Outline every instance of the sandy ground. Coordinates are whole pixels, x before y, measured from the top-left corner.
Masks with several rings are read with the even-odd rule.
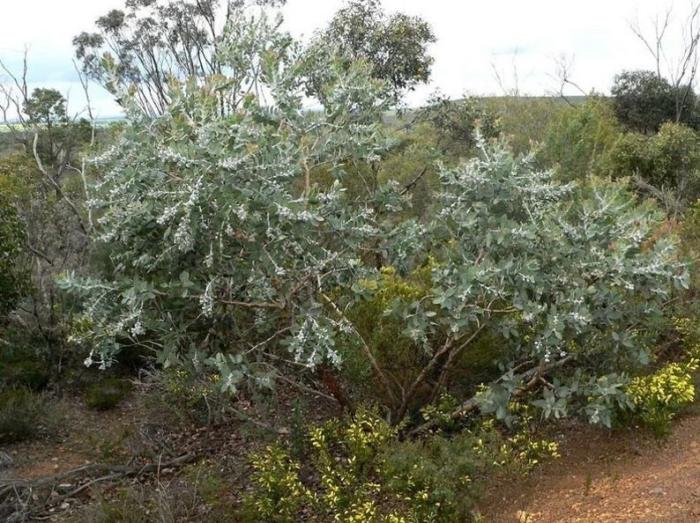
[[[673,523],[700,522],[700,415],[695,414],[675,422],[673,432],[667,441],[660,442],[638,431],[632,430],[613,434],[581,427],[567,438],[562,448],[562,458],[543,467],[529,478],[524,485],[499,485],[490,489],[482,513],[486,522],[501,523]]]

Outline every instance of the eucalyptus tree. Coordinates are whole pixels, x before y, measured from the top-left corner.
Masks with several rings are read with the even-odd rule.
[[[351,0],[333,16],[326,28],[318,32],[309,51],[325,53],[330,49],[345,57],[348,62],[363,60],[369,64],[373,77],[387,81],[392,88],[395,99],[399,100],[402,94],[429,80],[433,59],[428,52],[428,46],[436,40],[429,23],[419,17],[400,13],[389,15],[385,12],[378,0]]]
[[[73,39],[76,56],[86,74],[104,85],[114,94],[121,92],[127,87],[134,89],[133,96],[145,112],[152,115],[163,113],[170,102],[169,81],[190,78],[202,80],[208,76],[223,74],[223,69],[231,64],[223,63],[217,53],[217,44],[225,37],[224,30],[233,15],[248,6],[274,6],[283,4],[285,0],[212,0],[179,0],[164,2],[157,0],[126,0],[124,10],[113,9],[96,20],[97,32],[82,32]]]
[[[107,87],[113,93],[121,92],[127,85],[133,88],[136,99],[143,110],[151,115],[162,114],[170,102],[169,84],[172,79],[196,78],[202,80],[212,75],[235,75],[235,67],[220,56],[217,50],[219,42],[226,39],[225,30],[232,18],[245,9],[282,6],[287,0],[127,0],[124,9],[114,9],[96,20],[97,32],[81,32],[73,41],[76,54],[84,72]],[[373,77],[387,81],[392,86],[396,101],[402,92],[428,80],[433,60],[426,47],[436,39],[429,25],[418,17],[397,13],[388,17],[377,0],[353,0],[335,14],[327,28],[319,32],[309,48],[309,56],[326,55],[317,59],[325,61],[329,52],[342,54],[346,59],[346,65],[355,60],[364,60],[370,65]],[[317,97],[325,80],[318,79],[312,83]],[[322,68],[318,68],[316,75],[322,74]]]
[[[91,122],[77,115],[69,115],[66,97],[56,89],[44,88],[31,89],[27,81],[29,70],[28,54],[26,50],[21,69],[15,70],[0,58],[0,68],[4,73],[4,81],[0,82],[0,122],[4,128],[4,135],[13,145],[14,154],[4,155],[0,160],[0,178],[18,180],[23,189],[12,202],[24,229],[24,242],[28,256],[26,265],[31,275],[32,285],[27,297],[14,317],[32,325],[53,357],[60,358],[56,349],[62,346],[62,310],[65,305],[56,289],[55,277],[66,270],[84,266],[90,225],[84,208],[86,173],[82,159],[84,154],[95,142],[95,130]]]

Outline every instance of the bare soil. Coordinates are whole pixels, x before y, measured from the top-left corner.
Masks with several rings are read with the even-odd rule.
[[[562,443],[562,457],[543,466],[524,481],[497,484],[490,487],[481,509],[485,522],[496,523],[700,523],[700,415],[692,414],[675,422],[673,432],[667,440],[659,441],[641,430],[630,430],[611,432],[580,426],[571,426]]]

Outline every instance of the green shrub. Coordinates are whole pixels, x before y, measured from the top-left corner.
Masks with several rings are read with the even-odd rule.
[[[484,101],[485,107],[490,111],[497,114],[501,136],[505,137],[516,155],[526,155],[538,144],[544,141],[553,122],[560,118],[560,114],[568,110],[567,105],[558,100],[548,97],[505,96],[489,98]]]
[[[687,204],[696,201],[700,194],[700,135],[692,129],[683,125],[674,123],[667,123],[662,125],[658,133],[654,135],[647,135],[639,133],[628,133],[622,136],[610,153],[608,160],[607,170],[614,178],[637,176],[656,189],[673,191],[681,210]],[[658,197],[658,192],[651,190],[651,196]]]
[[[167,415],[178,423],[204,425],[218,422],[223,420],[229,412],[232,399],[230,395],[222,393],[220,386],[220,375],[209,372],[203,372],[188,368],[169,368],[154,373],[154,381],[156,388],[156,393],[149,396],[148,400],[151,408]]]
[[[622,135],[622,130],[609,103],[605,99],[593,98],[578,107],[568,107],[557,114],[550,123],[537,158],[546,165],[556,167],[559,178],[567,181],[584,179],[591,174],[599,173],[607,161],[608,156]]]
[[[116,378],[109,378],[100,381],[88,387],[85,393],[85,401],[88,407],[98,410],[109,410],[114,408],[122,402],[131,389],[129,382],[125,380]]]
[[[35,391],[40,390],[46,386],[50,378],[49,371],[45,363],[34,359],[23,359],[18,361],[9,361],[11,362],[0,361],[0,383],[6,388],[23,387],[27,387]]]
[[[0,193],[0,320],[15,308],[18,302],[26,293],[29,289],[30,282],[26,263],[23,263],[25,231],[16,211],[4,194]]]
[[[252,457],[253,478],[255,493],[245,500],[245,515],[253,521],[266,521],[284,523],[296,521],[298,515],[305,504],[312,500],[312,494],[302,483],[300,479],[300,466],[298,462],[294,461],[280,445],[271,445],[263,452]]]
[[[4,444],[22,441],[33,438],[39,434],[41,422],[46,413],[43,397],[25,389],[13,389],[0,393],[0,443]]]
[[[354,418],[347,421],[332,420],[309,431],[310,451],[309,465],[314,470],[311,474],[302,478],[302,465],[291,457],[288,451],[279,444],[272,445],[252,458],[254,491],[244,501],[243,515],[249,521],[264,521],[272,523],[291,523],[299,520],[302,514],[306,515],[309,521],[347,521],[368,522],[391,521],[389,517],[400,517],[397,512],[381,513],[387,507],[391,508],[401,501],[396,495],[389,492],[379,483],[378,469],[382,466],[380,454],[394,438],[396,432],[385,421],[362,409]],[[390,503],[379,507],[378,501],[388,496],[392,498]]]
[[[621,123],[631,130],[636,132],[649,133],[657,132],[662,125],[667,122],[676,121],[697,128],[698,121],[697,108],[697,96],[691,85],[671,85],[665,78],[661,78],[656,72],[645,70],[624,71],[616,76],[611,91],[615,112]]]
[[[694,270],[690,271],[690,277],[691,289],[695,292],[700,289],[700,272],[696,269],[699,267],[698,262],[700,262],[700,200],[697,200],[689,207],[684,214],[682,223],[677,228],[682,254],[693,264]]]
[[[270,446],[253,457],[252,492],[244,501],[243,516],[247,521],[281,523],[300,521],[302,513],[307,521],[322,522],[330,521],[415,523],[469,521],[483,478],[495,469],[514,471],[520,474],[528,471],[546,456],[557,455],[556,443],[536,439],[525,424],[510,437],[502,436],[491,419],[452,437],[431,434],[420,440],[399,441],[397,430],[371,412],[360,409],[354,418],[346,420],[332,420],[309,430],[309,450],[306,461],[295,460],[281,443]]]
[[[368,279],[357,281],[356,286],[362,290],[363,298],[357,301],[349,311],[347,317],[354,325],[360,335],[372,349],[379,365],[385,373],[394,376],[399,385],[404,388],[408,387],[418,374],[429,356],[423,348],[405,332],[405,325],[399,314],[389,314],[385,312],[391,308],[395,311],[410,307],[410,304],[425,297],[430,287],[430,265],[403,278],[393,267],[383,267],[376,279]],[[345,344],[341,345],[341,355],[345,363],[343,369],[344,375],[363,396],[371,401],[383,401],[397,394],[398,390],[382,390],[382,383],[377,381],[367,360],[356,346],[356,339],[350,336]]]
[[[469,521],[473,507],[479,496],[481,476],[487,461],[475,451],[477,440],[472,434],[464,433],[450,439],[438,436],[424,440],[397,442],[386,450],[384,455],[385,463],[382,474],[387,489],[398,494],[407,506],[410,516],[409,521],[438,522]]]
[[[654,373],[649,375],[634,378],[624,390],[634,407],[634,415],[646,425],[652,429],[657,436],[663,436],[669,433],[671,421],[680,410],[693,402],[696,394],[693,375],[698,369],[698,360],[691,358],[687,363],[669,363]]]
[[[50,356],[47,351],[42,345],[43,340],[36,339],[28,329],[17,322],[9,324],[3,329],[0,336],[7,344],[0,352],[0,390],[25,387],[35,391],[43,389],[48,383],[51,377],[50,366]]]
[[[623,413],[622,417],[630,421],[638,421],[649,428],[659,437],[667,436],[671,427],[671,422],[677,414],[694,402],[696,397],[695,379],[700,365],[700,329],[697,322],[697,313],[689,312],[686,306],[683,316],[673,318],[672,323],[676,338],[676,350],[672,355],[662,354],[667,360],[672,356],[677,360],[665,364],[652,373],[633,378],[625,388],[632,412],[627,416]]]

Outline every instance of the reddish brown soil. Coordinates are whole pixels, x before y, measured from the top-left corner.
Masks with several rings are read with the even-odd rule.
[[[640,431],[608,432],[582,427],[572,428],[562,444],[562,458],[544,466],[524,482],[496,485],[490,488],[482,510],[484,522],[496,523],[700,523],[700,415],[694,414],[676,422],[671,436],[666,441],[660,442]]]
[[[17,479],[28,480],[57,474],[99,459],[117,457],[122,449],[117,448],[119,443],[128,433],[133,422],[133,405],[128,402],[113,411],[107,412],[98,412],[87,409],[78,399],[63,400],[52,407],[59,411],[60,423],[50,438],[37,440],[4,446],[1,450],[8,453],[13,461],[12,466],[0,470],[0,479]],[[110,442],[115,448],[107,448],[104,442]]]

